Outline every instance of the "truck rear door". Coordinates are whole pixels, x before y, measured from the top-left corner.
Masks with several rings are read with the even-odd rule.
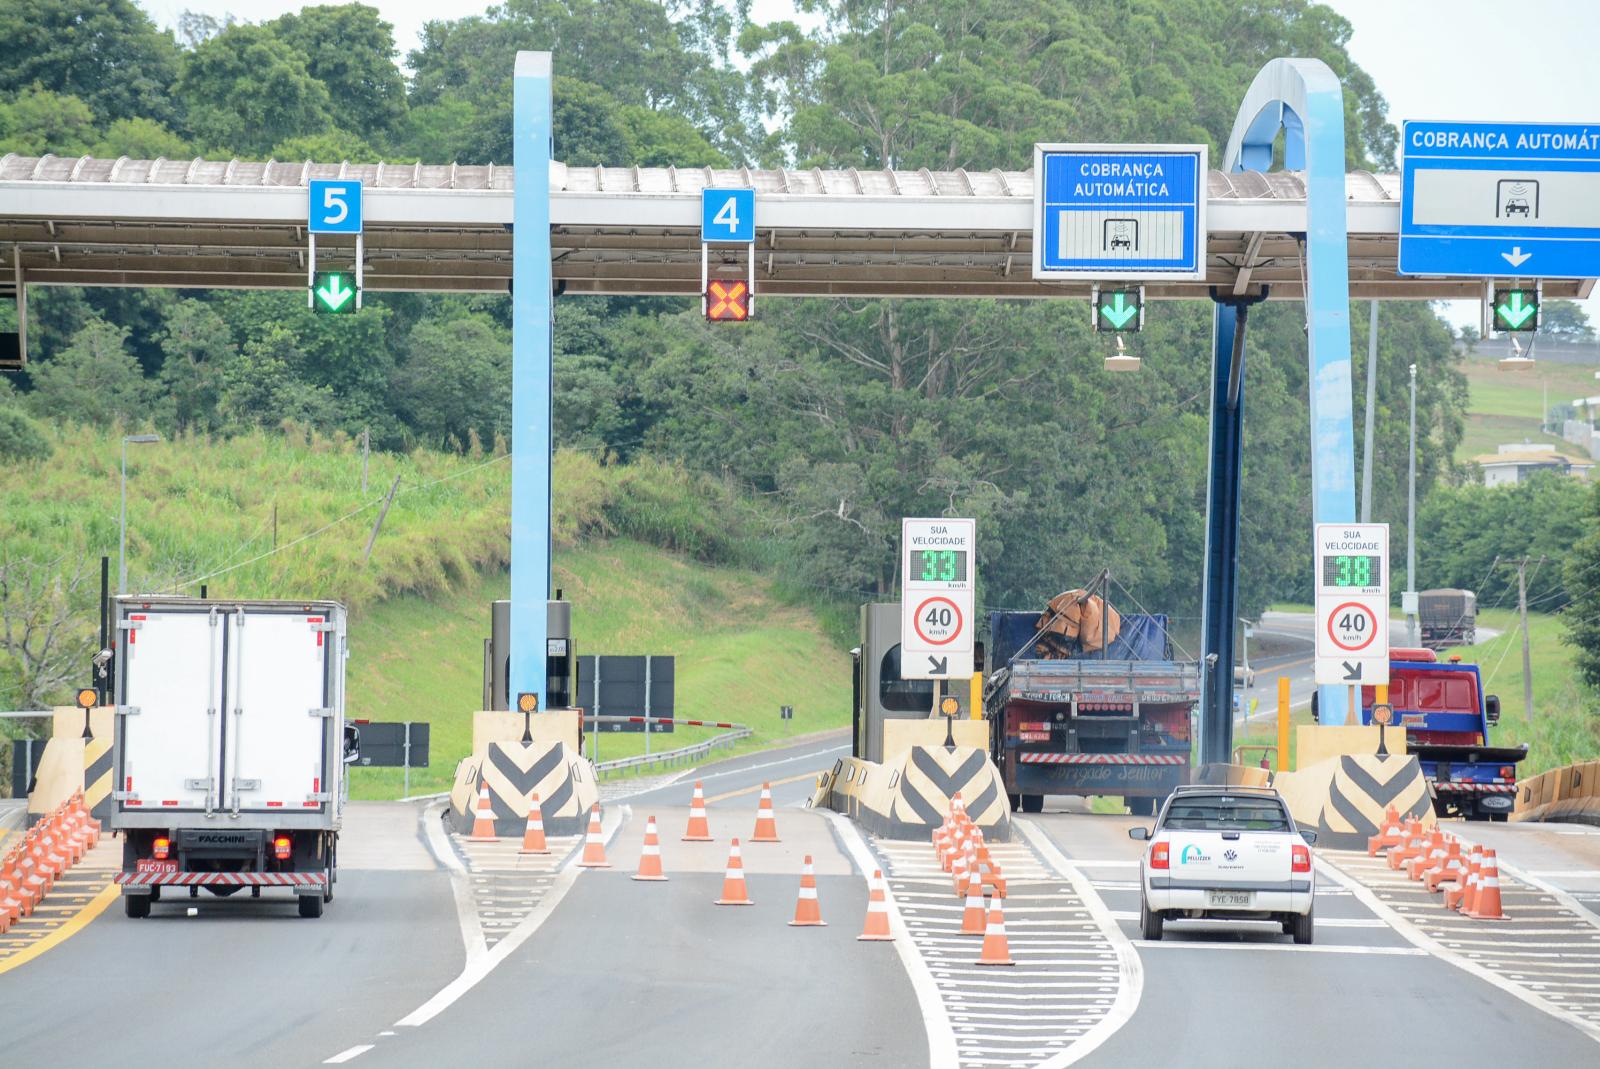
[[[1214,905],[1249,909],[1253,890],[1287,890],[1292,876],[1292,845],[1296,838],[1288,834],[1290,825],[1281,803],[1273,798],[1214,796],[1174,797],[1165,818],[1162,837],[1169,841],[1171,878],[1177,884],[1194,884],[1215,890]]]
[[[229,772],[227,806],[237,810],[277,810],[306,811],[320,808],[328,800],[328,753],[330,666],[334,643],[327,618],[315,611],[296,612],[243,609],[229,615],[230,677],[225,755]]]
[[[120,716],[117,796],[123,808],[130,811],[201,810],[216,806],[218,710],[223,686],[222,630],[219,617],[209,610],[153,609],[127,611],[120,621]]]

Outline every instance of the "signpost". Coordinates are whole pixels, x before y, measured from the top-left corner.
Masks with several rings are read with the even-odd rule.
[[[969,678],[972,674],[975,588],[975,521],[971,519],[903,519],[900,566],[903,570],[901,630],[901,677],[907,679]]]
[[[1205,279],[1207,146],[1195,145],[1036,144],[1034,162],[1033,277],[1037,279],[1088,280]]]
[[[702,266],[701,277],[702,311],[710,321],[744,321],[752,316],[755,285],[754,251],[755,233],[754,208],[755,191],[751,188],[702,189]],[[741,244],[746,246],[747,276],[745,281],[709,278],[709,250],[712,243]]]
[[[361,181],[353,179],[319,180],[308,181],[308,304],[314,311],[331,314],[352,314],[361,308],[364,266],[363,205]],[[353,286],[344,272],[316,272],[316,239],[318,234],[355,236],[355,257]]]
[[[1403,129],[1402,199],[1397,272],[1402,275],[1432,274],[1494,278],[1589,278],[1600,276],[1600,125],[1407,121]],[[1495,326],[1521,330],[1506,324],[1496,306]]]
[[[1316,528],[1316,626],[1315,681],[1320,685],[1386,685],[1389,680],[1389,569],[1387,524],[1318,524]]]

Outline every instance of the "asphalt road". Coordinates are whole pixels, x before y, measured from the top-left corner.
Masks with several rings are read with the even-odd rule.
[[[688,806],[695,780],[702,783],[708,807],[756,808],[762,783],[771,781],[774,807],[790,807],[804,804],[814,793],[816,774],[831,768],[836,759],[849,755],[849,736],[847,731],[839,731],[781,748],[758,752],[715,763],[686,774],[670,785],[627,795],[623,799],[637,809],[646,810],[653,806]]]

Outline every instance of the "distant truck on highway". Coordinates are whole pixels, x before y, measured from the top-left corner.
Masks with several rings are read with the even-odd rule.
[[[1474,592],[1462,589],[1434,589],[1420,592],[1418,596],[1418,620],[1420,627],[1422,645],[1431,650],[1441,650],[1449,647],[1473,645],[1475,641],[1476,599]]]
[[[227,897],[247,888],[255,898],[267,887],[293,891],[301,917],[317,918],[332,898],[337,874],[337,845],[346,793],[344,765],[356,759],[357,734],[344,721],[344,671],[347,652],[345,609],[331,601],[226,601],[140,595],[119,597],[113,602],[116,734],[113,750],[114,787],[109,826],[123,837],[123,866],[118,876],[128,917],[145,917],[164,892],[180,888]]]
[[[1191,758],[1191,715],[1200,698],[1199,664],[1174,659],[1165,615],[1121,614],[1119,632],[1101,649],[1085,653],[1081,643],[1040,646],[1040,616],[1030,612],[990,613],[984,709],[991,726],[992,751],[1015,809],[1039,813],[1046,795],[1121,795],[1135,815],[1153,815],[1162,801],[1189,778]]]
[[[1437,816],[1460,816],[1470,820],[1506,821],[1515,803],[1517,765],[1527,756],[1528,746],[1498,747],[1489,744],[1490,729],[1500,720],[1499,697],[1484,694],[1478,665],[1455,662],[1440,663],[1432,650],[1398,648],[1391,650],[1389,700],[1394,712],[1394,726],[1404,730],[1408,752],[1419,760],[1434,797],[1434,809]],[[1362,687],[1361,724],[1371,725],[1375,688]],[[1318,698],[1312,693],[1312,718],[1318,717]]]

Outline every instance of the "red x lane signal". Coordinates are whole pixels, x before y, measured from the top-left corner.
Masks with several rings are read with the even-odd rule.
[[[708,285],[706,296],[706,316],[709,321],[743,321],[749,317],[748,303],[749,293],[747,284],[743,281],[712,280]]]

